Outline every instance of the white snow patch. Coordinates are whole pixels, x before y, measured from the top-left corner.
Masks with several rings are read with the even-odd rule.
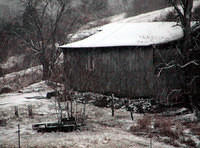
[[[52,89],[47,86],[43,80],[42,82],[36,83],[32,85],[21,90],[24,93],[14,93],[4,94],[0,95],[0,104],[1,108],[4,107],[4,108],[7,107],[20,105],[27,104],[34,102],[44,102],[46,97],[46,95],[48,91],[52,91]]]

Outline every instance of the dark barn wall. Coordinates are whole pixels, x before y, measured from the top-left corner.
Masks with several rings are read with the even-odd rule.
[[[152,96],[154,92],[153,90],[154,82],[153,54],[153,49],[149,47],[144,48],[128,47],[119,47],[115,48],[114,47],[110,48],[99,48],[91,49],[93,48],[85,49],[63,49],[65,57],[65,70],[66,86],[75,90],[82,91],[91,91],[101,93],[113,93],[117,95],[124,96],[131,96],[129,97],[138,96]]]

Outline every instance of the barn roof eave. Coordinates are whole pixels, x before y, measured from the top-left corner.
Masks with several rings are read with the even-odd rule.
[[[104,48],[110,48],[125,47],[141,47],[139,48],[145,47],[143,48],[148,47],[159,47],[165,45],[172,44],[181,40],[182,38],[183,37],[179,38],[175,40],[161,43],[157,44],[140,45],[118,45],[114,46],[116,45],[110,46],[90,46],[86,47],[88,46],[78,47],[64,47],[60,46],[59,48],[63,49],[61,50],[72,49],[87,49],[85,48],[89,49]]]
[[[183,31],[181,27],[174,22],[152,22],[150,23],[121,23],[111,24],[103,28],[102,31],[95,34],[85,39],[71,43],[64,45],[63,45],[59,47],[64,49],[69,48],[74,48],[72,49],[81,48],[93,48],[114,47],[128,46],[137,47],[142,47],[154,45],[164,44],[178,40],[182,38],[183,36]]]

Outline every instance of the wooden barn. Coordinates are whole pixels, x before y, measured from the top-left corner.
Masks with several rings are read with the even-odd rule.
[[[169,89],[176,89],[180,88],[182,84],[180,76],[172,71],[165,73],[159,73],[157,69],[165,60],[174,60],[177,51],[174,46],[175,42],[183,37],[183,32],[180,26],[179,26],[174,22],[152,22],[150,23],[114,23],[106,25],[99,30],[99,32],[83,40],[60,46],[62,48],[64,55],[64,64],[65,86],[69,89],[80,91],[89,91],[106,94],[109,93],[113,93],[118,96],[138,97],[155,96],[159,95],[164,97],[168,93]]]

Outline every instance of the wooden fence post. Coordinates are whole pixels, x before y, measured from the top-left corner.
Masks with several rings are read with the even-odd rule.
[[[111,107],[112,111],[112,117],[114,117],[114,94],[112,94],[112,103]]]
[[[20,124],[18,124],[18,148],[20,148]]]
[[[28,105],[28,116],[32,118],[33,117],[32,106],[33,105]]]
[[[134,120],[133,115],[133,110],[130,111],[131,117],[131,119]]]
[[[16,117],[19,117],[18,108],[18,106],[15,106],[14,108],[14,112]]]

